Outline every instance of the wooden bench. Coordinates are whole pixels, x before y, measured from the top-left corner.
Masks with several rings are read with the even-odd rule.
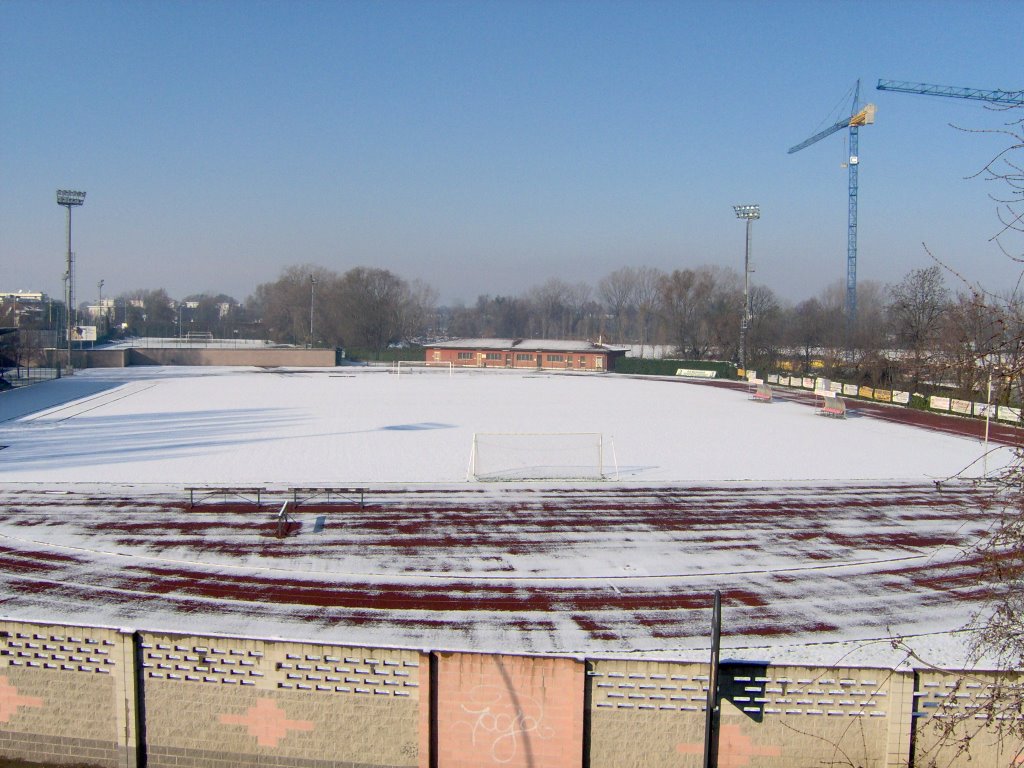
[[[261,505],[261,496],[267,489],[260,487],[218,487],[203,486],[199,487],[189,487],[185,489],[189,494],[190,507],[195,507],[197,502],[201,502],[208,499],[218,497],[225,498],[237,496],[251,503],[254,496],[257,507]]]
[[[846,408],[845,401],[841,398],[837,396],[823,396],[823,406],[818,410],[818,414],[838,418],[845,418],[846,414]]]
[[[320,496],[325,496],[327,501],[331,501],[332,495],[351,501],[358,497],[360,509],[365,508],[365,488],[359,487],[318,486],[314,487],[295,487],[289,488],[293,502],[296,506]]]

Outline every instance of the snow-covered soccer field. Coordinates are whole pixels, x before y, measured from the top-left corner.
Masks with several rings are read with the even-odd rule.
[[[384,369],[274,370],[157,367],[82,371],[72,377],[4,394],[0,404],[0,482],[65,482],[263,484],[366,483],[446,483],[466,481],[474,432],[564,433],[589,432],[604,436],[604,473],[611,481],[691,483],[695,482],[945,478],[976,462],[982,450],[978,440],[924,431],[853,414],[844,420],[820,417],[812,407],[794,402],[754,403],[745,390],[706,387],[675,380],[646,380],[608,375],[573,375],[472,371],[393,374]]]
[[[982,440],[958,435],[979,425],[947,418],[919,428],[900,423],[906,409],[854,403],[847,419],[820,417],[810,393],[782,393],[772,404],[755,403],[744,386],[622,376],[473,371],[396,374],[384,369],[279,370],[151,367],[77,372],[73,377],[0,394],[0,615],[21,619],[323,641],[507,652],[634,654],[664,658],[705,659],[710,595],[721,589],[727,627],[724,645],[734,657],[806,663],[896,665],[907,661],[890,640],[906,636],[936,664],[966,664],[964,625],[984,597],[978,560],[962,556],[993,520],[985,489],[970,482],[936,485],[933,480],[981,475]],[[602,434],[605,481],[487,484],[466,480],[473,435],[486,432]],[[357,495],[292,497],[295,486],[365,486],[366,504]],[[265,488],[263,500],[205,492],[193,508],[188,486]],[[989,472],[1011,457],[1002,446],[986,460]],[[283,537],[277,508],[295,499]]]

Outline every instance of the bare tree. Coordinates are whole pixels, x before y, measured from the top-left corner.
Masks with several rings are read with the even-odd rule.
[[[538,338],[546,339],[564,336],[567,316],[567,310],[571,289],[564,281],[556,278],[551,278],[541,285],[534,287],[530,293],[530,298],[535,309],[535,319]]]
[[[630,320],[629,315],[636,310],[636,286],[637,280],[636,271],[631,267],[627,266],[614,271],[601,279],[598,285],[598,293],[611,319],[611,327],[606,329],[611,339],[618,342],[627,341],[627,330]]]
[[[929,378],[935,367],[932,355],[938,345],[943,317],[949,309],[949,292],[944,283],[944,276],[940,266],[934,265],[927,268],[911,270],[900,283],[890,289],[892,300],[890,311],[896,341],[909,355],[905,362],[910,390],[917,393],[923,380]]]
[[[636,279],[634,297],[636,309],[637,338],[641,347],[641,358],[644,353],[644,346],[649,344],[653,326],[656,321],[659,303],[659,286],[663,273],[655,268],[644,266],[637,269],[635,273]]]
[[[987,599],[966,629],[972,630],[972,661],[994,663],[997,671],[977,710],[950,706],[943,719],[934,721],[943,744],[969,756],[975,743],[998,741],[1006,750],[1006,766],[1018,765],[1024,758],[1024,640],[1024,445],[1019,438],[1012,448],[1012,459],[989,479],[993,507],[1002,511],[998,523],[965,557],[982,563],[981,583]],[[1005,401],[1021,405],[1021,383],[1024,372],[1024,320],[1020,288],[1024,279],[1024,271],[1020,272],[1015,287],[1001,294],[987,291],[946,268],[966,285],[966,294],[958,301],[953,318],[964,322],[959,344],[965,356],[973,351],[973,361],[962,360],[960,364],[973,366],[981,376],[1005,384]],[[1012,121],[1002,133],[1010,138],[1009,145],[977,174],[999,185],[1001,192],[991,195],[996,204],[999,229],[993,237],[1003,255],[1024,266],[1024,225],[1024,173],[1021,158],[1024,153],[1024,117]],[[952,692],[951,702],[961,687],[979,685],[965,672]]]

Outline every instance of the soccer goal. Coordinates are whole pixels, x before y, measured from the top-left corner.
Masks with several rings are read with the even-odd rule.
[[[605,478],[605,442],[601,433],[474,433],[467,479],[482,481],[600,480]]]
[[[406,361],[400,360],[395,363],[393,370],[398,376],[416,373],[446,373],[450,376],[453,375],[454,365],[451,361]]]

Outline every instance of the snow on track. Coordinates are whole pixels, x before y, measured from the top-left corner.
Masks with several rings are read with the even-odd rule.
[[[382,370],[142,369],[90,372],[0,395],[0,504],[0,613],[14,618],[353,643],[455,649],[704,659],[708,645],[711,594],[723,591],[726,655],[807,663],[897,664],[889,637],[912,634],[937,664],[964,663],[961,628],[985,596],[976,561],[962,553],[995,519],[986,490],[969,482],[933,482],[963,472],[976,476],[981,446],[976,423],[859,402],[843,421],[818,417],[811,395],[791,391],[769,405],[751,403],[744,385],[610,376],[470,372],[393,376]],[[472,434],[478,431],[595,431],[604,434],[620,464],[606,467],[611,480],[595,484],[481,484],[464,482]],[[313,499],[293,509],[285,538],[278,538],[276,514],[291,485],[366,485],[367,505]],[[263,506],[213,496],[189,509],[186,485],[267,486]],[[1018,431],[993,428],[992,443],[1016,444]]]

